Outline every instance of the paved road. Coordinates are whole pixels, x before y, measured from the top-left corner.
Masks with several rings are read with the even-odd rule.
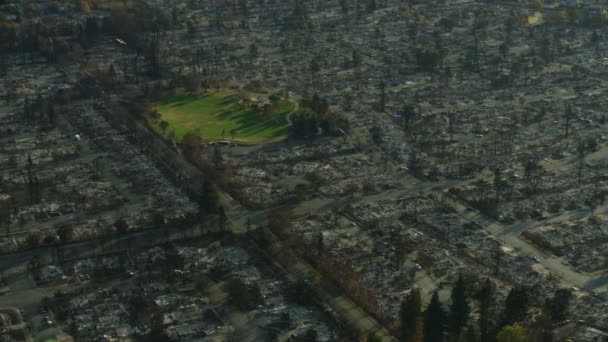
[[[295,215],[305,215],[309,213],[321,213],[336,210],[357,202],[362,203],[389,200],[425,194],[433,194],[438,198],[442,198],[454,208],[464,218],[468,220],[477,220],[484,226],[485,230],[506,246],[514,249],[521,253],[537,259],[539,263],[552,273],[559,280],[563,287],[570,288],[577,288],[585,292],[596,294],[608,291],[608,274],[601,272],[593,274],[578,271],[558,257],[538,248],[520,235],[524,231],[534,226],[527,223],[519,223],[511,225],[503,225],[481,214],[466,204],[443,192],[456,183],[448,181],[440,184],[423,181],[405,172],[393,171],[392,175],[402,183],[402,188],[386,191],[375,195],[352,197],[346,197],[334,199],[319,198],[303,202],[293,209]],[[563,220],[571,220],[586,213],[575,213],[560,218]],[[608,204],[600,209],[596,209],[596,214],[608,212]],[[396,170],[396,167],[388,167],[387,170]],[[546,222],[540,222],[535,225],[542,225]],[[553,218],[550,222],[554,222],[557,218]]]
[[[580,272],[574,270],[569,266],[564,264],[563,260],[551,254],[546,253],[540,250],[535,246],[523,238],[519,234],[503,233],[510,228],[494,223],[486,227],[486,230],[492,233],[499,241],[508,246],[518,249],[519,252],[529,256],[537,258],[539,264],[550,270],[553,275],[557,276],[566,287],[575,287],[589,291],[597,290],[599,286],[597,282],[601,277],[596,277]]]
[[[521,236],[520,233],[534,226],[534,225],[518,223],[510,225],[503,225],[483,215],[462,203],[447,195],[442,193],[441,196],[448,201],[458,211],[461,216],[471,220],[475,219],[490,233],[499,241],[505,245],[514,249],[521,253],[537,259],[539,264],[543,266],[559,279],[563,286],[569,288],[575,287],[588,292],[594,293],[603,292],[608,290],[608,274],[592,274],[576,271],[570,266],[564,263],[562,259],[540,249]],[[535,225],[543,225],[545,223],[542,222]]]
[[[124,251],[131,247],[138,248],[157,245],[172,241],[195,238],[212,234],[219,233],[219,229],[212,228],[210,229],[199,225],[175,226],[156,228],[133,232],[117,236],[112,236],[101,239],[88,240],[64,244],[60,245],[64,252],[64,256],[66,260],[86,258],[118,251]],[[52,259],[53,247],[47,246],[38,248],[0,256],[0,268],[3,272],[3,276],[8,280],[22,276],[25,269],[25,265],[31,260],[36,259],[43,261]]]
[[[278,241],[270,247],[260,251],[270,258],[285,272],[288,279],[291,283],[304,282],[312,284],[311,289],[316,301],[336,317],[344,325],[346,330],[350,331],[354,331],[359,335],[365,337],[372,333],[383,342],[393,342],[397,339],[393,337],[377,321],[360,308],[338,288],[333,283],[324,280],[318,271],[303,260],[292,257],[296,254],[291,253],[288,246]]]

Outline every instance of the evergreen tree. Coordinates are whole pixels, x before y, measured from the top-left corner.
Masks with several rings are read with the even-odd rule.
[[[522,287],[514,287],[509,293],[506,299],[503,313],[502,318],[502,326],[511,325],[517,322],[521,322],[525,320],[527,314],[529,303],[528,292],[526,288]]]
[[[574,114],[571,105],[568,104],[566,107],[565,114],[564,112],[565,124],[565,138],[568,138],[570,130],[571,122],[571,121],[574,116]]]
[[[200,193],[198,202],[199,206],[199,215],[202,219],[204,213],[213,213],[217,212],[220,201],[219,194],[216,187],[211,183],[205,179],[199,193]]]
[[[552,320],[555,322],[563,321],[566,317],[571,300],[573,295],[568,289],[558,289],[555,293],[553,297],[546,302],[545,306],[546,312],[550,315]]]
[[[458,279],[452,290],[451,297],[451,304],[449,316],[450,331],[455,339],[459,338],[462,331],[467,325],[470,313],[470,306],[467,298],[464,280],[461,273],[458,278]]]
[[[28,121],[31,117],[30,106],[29,102],[29,98],[26,96],[24,104],[24,116]],[[8,92],[7,93],[8,95]]]
[[[380,85],[380,97],[379,102],[378,109],[380,112],[384,112],[385,111],[386,101],[386,92],[385,87],[386,87],[384,82],[381,82]]]
[[[424,342],[442,342],[444,338],[444,331],[446,320],[446,315],[443,308],[438,296],[438,292],[435,292],[425,312],[424,323]]]
[[[469,325],[465,331],[464,332],[461,341],[466,342],[479,342],[479,337],[476,332],[473,326]]]
[[[368,0],[367,9],[367,10],[369,13],[373,13],[377,9],[377,5],[375,0]]]
[[[351,60],[352,58],[352,65],[356,67],[357,65],[358,67],[362,60],[362,58],[357,50],[353,50]]]
[[[347,0],[340,0],[340,7],[343,14],[343,15],[347,15],[349,10]]]
[[[253,60],[254,60],[259,57],[259,53],[258,48],[256,44],[252,43],[249,47],[249,57]]]
[[[85,37],[88,42],[92,42],[98,39],[99,35],[99,26],[96,18],[92,16],[86,19],[84,31]]]
[[[479,297],[479,312],[480,310],[479,319],[479,324],[480,338],[482,342],[487,342],[492,340],[492,333],[493,329],[492,324],[495,313],[495,287],[493,283],[490,279],[486,279],[486,280],[480,292]]]
[[[321,65],[319,59],[315,57],[316,58],[312,58],[310,66],[311,76],[312,81],[313,85],[316,85],[317,83],[317,75],[321,69]],[[314,95],[318,96],[317,94]]]
[[[416,331],[417,320],[421,312],[422,303],[420,291],[419,289],[413,289],[405,298],[401,304],[400,313],[400,319],[402,335],[402,341],[413,341]]]
[[[413,105],[409,104],[407,104],[403,106],[402,111],[404,126],[404,130],[409,130],[411,126],[411,124],[415,121],[416,117],[416,109]]]

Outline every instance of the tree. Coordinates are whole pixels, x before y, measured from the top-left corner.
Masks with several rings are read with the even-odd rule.
[[[351,60],[352,58],[352,65],[356,67],[357,66],[361,63],[362,59],[358,50],[353,50]]]
[[[416,108],[413,106],[415,105],[407,104],[403,106],[402,111],[403,118],[406,131],[407,130],[409,130],[413,121],[415,121],[416,117]]]
[[[570,302],[573,296],[570,290],[566,289],[559,289],[555,292],[554,296],[545,303],[545,308],[547,312],[551,317],[554,322],[558,322],[562,321],[566,318],[570,304]]]
[[[221,151],[218,146],[219,145],[215,145],[213,151],[213,161],[216,168],[217,169],[220,167],[224,159]]]
[[[145,341],[156,342],[161,342],[166,341],[169,339],[164,330],[163,317],[161,313],[156,309],[151,311],[146,319],[146,323],[150,328],[149,332],[144,338]]]
[[[368,0],[367,7],[367,11],[370,13],[372,13],[376,11],[377,7],[376,1],[374,0]]]
[[[130,315],[134,321],[134,323],[138,324],[144,319],[144,315],[146,311],[149,307],[149,302],[143,294],[143,293],[138,291],[134,291],[132,296],[127,299],[127,302]]]
[[[528,328],[528,340],[532,341],[545,342],[553,342],[553,320],[547,315],[543,313],[535,315],[534,320]]]
[[[370,332],[367,337],[367,342],[381,342],[382,340],[383,339],[376,334],[377,333],[371,332]]]
[[[339,1],[341,10],[343,15],[346,16],[348,15],[348,11],[349,11],[347,0],[341,0]]]
[[[400,317],[402,340],[408,342],[413,341],[416,334],[417,321],[421,313],[422,305],[421,295],[419,289],[413,289],[405,298],[401,303],[400,312]]]
[[[297,335],[295,335],[290,338],[290,342],[314,342],[318,341],[318,334],[316,330],[311,328]]]
[[[159,124],[159,128],[160,127],[163,134],[165,134],[168,127],[169,127],[169,123],[163,120],[161,120]]]
[[[10,234],[11,223],[10,214],[10,209],[9,205],[6,203],[1,206],[0,207],[0,225],[5,224],[5,234],[8,235]]]
[[[380,85],[380,97],[379,101],[378,110],[383,113],[385,111],[386,99],[386,92],[385,87],[386,87],[384,82],[381,82]]]
[[[318,58],[316,57],[315,57],[311,59],[310,67],[311,77],[311,78],[313,86],[317,84],[317,77],[316,77],[318,73],[321,69],[321,66]],[[316,94],[315,94],[315,95],[319,96]]]
[[[508,325],[503,327],[499,332],[496,337],[496,342],[526,342],[529,340],[527,339],[528,335],[524,326],[520,324],[515,324],[513,325]]]
[[[307,10],[305,6],[305,1],[295,1],[295,6],[293,11],[291,15],[290,21],[293,26],[293,28],[298,29],[302,29],[308,26],[308,17]]]
[[[199,212],[202,218],[202,213],[206,212],[209,213],[213,213],[217,212],[220,204],[220,199],[219,192],[216,186],[212,183],[205,179],[202,185],[202,188],[200,192],[199,203]]]
[[[24,107],[23,111],[25,119],[30,120],[32,116],[31,113],[29,99],[28,95],[27,97],[26,95],[24,103]]]
[[[194,162],[198,161],[198,158],[200,158],[200,151],[202,143],[203,143],[201,135],[196,132],[192,131],[188,131],[182,138],[182,149],[187,159]]]
[[[525,189],[528,194],[532,194],[537,192],[541,186],[542,176],[544,172],[542,165],[539,165],[535,159],[529,158],[531,159],[523,160],[522,162],[524,166],[524,174],[523,178],[525,183]]]
[[[496,202],[498,202],[501,194],[510,188],[510,186],[508,180],[503,177],[501,170],[498,166],[494,170],[494,179],[493,183],[495,190],[495,196]]]
[[[256,44],[252,43],[249,47],[249,57],[253,60],[257,59],[259,55],[258,48]]]
[[[227,217],[225,210],[223,205],[219,205],[218,208],[218,213],[219,217],[218,224],[220,231],[224,231],[226,227]]]
[[[369,129],[369,132],[373,142],[377,145],[379,145],[383,143],[384,139],[384,133],[380,127],[378,126],[373,126],[373,127]]]
[[[564,115],[565,121],[565,137],[568,138],[570,129],[570,126],[571,120],[573,117],[574,116],[572,108],[570,105],[567,105]]]
[[[152,214],[152,222],[154,226],[154,227],[159,228],[165,223],[165,219],[164,214],[160,211],[159,210],[155,210]]]
[[[41,241],[41,235],[37,232],[32,232],[27,235],[25,242],[28,247],[34,247],[39,245]]]
[[[602,38],[601,37],[598,33],[597,31],[594,31],[590,38],[590,42],[594,49],[596,56],[599,56],[600,52],[599,53],[600,44],[599,44]]]
[[[291,224],[291,211],[287,210],[288,211],[280,211],[276,210],[268,215],[268,226],[272,232],[279,236],[282,236],[282,232],[289,228]]]
[[[504,310],[502,316],[502,326],[511,325],[517,322],[523,322],[527,315],[529,304],[528,289],[524,287],[513,287],[507,296],[504,306]]]
[[[582,180],[582,174],[584,167],[585,162],[585,158],[588,152],[588,147],[586,142],[582,140],[578,142],[577,147],[577,162],[578,160],[577,173],[578,183],[580,184]]]
[[[453,29],[457,24],[452,18],[447,17],[443,17],[443,18],[439,20],[438,25],[442,27],[446,32],[451,32]]]
[[[442,342],[444,338],[444,331],[446,320],[446,315],[443,308],[438,296],[438,292],[435,292],[432,297],[430,302],[425,312],[424,323],[424,342]]]
[[[230,278],[224,285],[228,294],[230,298],[231,303],[236,306],[242,310],[247,310],[251,309],[255,307],[259,299],[254,292],[255,291],[251,289],[239,278]]]
[[[461,340],[464,342],[479,342],[479,337],[473,327],[469,325],[464,332],[463,337]]]
[[[462,331],[467,325],[470,313],[470,306],[467,298],[464,280],[462,274],[460,274],[457,281],[452,290],[451,295],[451,303],[449,315],[450,333],[451,331],[453,337],[457,340],[460,336]]]
[[[73,239],[74,237],[74,228],[70,225],[65,225],[58,229],[57,233],[61,241],[69,241]]]
[[[446,65],[443,70],[443,75],[445,82],[447,88],[449,86],[449,82],[453,75],[452,70],[449,66]]]
[[[420,69],[427,71],[432,71],[436,68],[443,63],[444,58],[446,57],[444,53],[438,51],[426,49],[416,49],[415,54],[415,58],[416,62]]]
[[[153,77],[158,76],[160,71],[160,34],[156,33],[150,37],[146,46],[145,47],[143,55],[148,64],[148,74]]]
[[[486,279],[482,288],[479,294],[479,323],[480,337],[482,342],[487,342],[492,340],[493,322],[496,311],[495,300],[495,285],[490,279]]]
[[[168,280],[172,278],[172,270],[179,270],[183,269],[185,261],[183,255],[180,254],[178,250],[173,243],[167,242],[163,247],[165,254],[164,264],[165,272],[167,275]],[[185,280],[185,276],[183,272],[182,272],[180,277],[183,283]]]
[[[506,43],[502,43],[499,47],[499,52],[503,60],[505,60],[509,51],[509,48]]]
[[[128,231],[129,227],[129,226],[125,219],[121,217],[116,220],[113,225],[116,230],[117,233],[122,234],[126,233]]]
[[[97,40],[99,36],[99,26],[97,21],[95,17],[91,16],[86,19],[84,33],[85,33],[87,42],[93,42]]]
[[[291,116],[292,126],[292,132],[295,136],[303,138],[310,138],[316,135],[318,131],[318,121],[316,116],[312,115],[308,112],[301,112],[295,114]]]
[[[593,45],[598,45],[601,40],[601,38],[597,31],[594,31],[590,37],[590,43]]]

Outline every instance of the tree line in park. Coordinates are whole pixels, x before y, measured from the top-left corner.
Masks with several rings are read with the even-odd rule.
[[[461,275],[453,286],[449,305],[445,305],[440,301],[437,291],[433,294],[427,306],[423,308],[421,292],[415,288],[403,299],[399,315],[400,321],[399,337],[401,342],[439,342],[454,341],[477,342],[550,342],[554,340],[553,331],[554,324],[565,320],[573,294],[567,289],[558,289],[553,296],[542,303],[540,311],[532,315],[534,300],[529,289],[525,287],[513,287],[503,302],[499,303],[496,294],[496,285],[487,278],[479,290],[475,290],[470,287],[467,280]],[[475,311],[473,303],[477,303]]]
[[[305,94],[300,103],[300,110],[296,112],[291,116],[292,132],[293,136],[299,138],[310,138],[322,134],[334,135],[341,134],[345,134],[349,127],[349,122],[347,118],[339,113],[331,110],[326,99],[321,97],[317,93],[310,97]]]

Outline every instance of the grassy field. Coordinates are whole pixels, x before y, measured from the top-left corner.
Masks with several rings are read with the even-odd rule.
[[[280,99],[273,102],[266,113],[256,108],[255,101],[249,101],[256,98],[255,94],[240,92],[221,91],[208,93],[192,94],[181,92],[164,98],[154,103],[154,107],[160,115],[160,119],[149,118],[148,122],[153,129],[166,136],[173,130],[177,140],[181,139],[187,132],[191,131],[201,136],[205,140],[231,140],[234,133],[234,140],[242,142],[265,142],[283,139],[287,134],[288,125],[285,116],[294,108],[294,104],[287,100]],[[163,132],[161,124],[163,120],[170,125]]]

